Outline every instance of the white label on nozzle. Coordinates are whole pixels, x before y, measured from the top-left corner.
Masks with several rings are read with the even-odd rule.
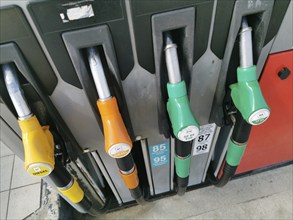
[[[178,133],[178,138],[180,141],[187,142],[192,140],[195,139],[199,132],[199,128],[195,126],[189,126],[183,129],[179,132]]]
[[[108,151],[108,154],[113,158],[122,158],[126,156],[130,153],[131,149],[131,148],[128,144],[124,143],[117,143],[119,144],[112,145]]]
[[[252,114],[249,118],[249,123],[253,125],[257,125],[261,124],[267,120],[270,114],[270,111],[267,109],[262,109],[258,110]]]

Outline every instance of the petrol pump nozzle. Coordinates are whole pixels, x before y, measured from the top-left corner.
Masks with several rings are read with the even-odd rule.
[[[2,65],[4,79],[8,92],[19,118],[18,122],[22,133],[22,139],[24,147],[25,159],[25,169],[30,175],[49,178],[55,185],[61,194],[65,196],[70,203],[74,203],[76,207],[78,207],[79,211],[93,215],[101,214],[104,210],[97,210],[93,205],[77,182],[60,162],[54,159],[54,140],[48,126],[41,126],[36,116],[33,115],[26,100],[18,80],[16,70],[13,64],[9,63]]]
[[[24,145],[25,161],[25,170],[30,174],[34,176],[46,176],[50,174],[54,168],[54,143],[52,134],[49,130],[49,126],[41,126],[37,118],[32,113],[30,109],[24,96],[22,88],[21,88],[17,77],[17,73],[15,69],[13,64],[9,63],[7,64],[3,64],[2,67],[4,78],[5,83],[10,97],[18,115],[19,120],[18,121],[20,128],[22,132],[22,140]]]
[[[169,98],[167,104],[167,109],[172,126],[175,137],[181,141],[187,142],[192,140],[196,138],[199,132],[199,125],[194,116],[192,112],[189,104],[185,82],[181,80],[181,77],[179,65],[177,53],[177,45],[173,43],[170,32],[164,33],[165,49],[164,47],[166,63],[168,72],[169,83],[167,85],[167,90]]]
[[[132,142],[130,138],[124,123],[117,104],[116,98],[111,96],[107,81],[105,75],[103,66],[100,57],[98,50],[95,47],[87,48],[87,52],[89,63],[90,68],[99,97],[97,104],[101,117],[103,125],[105,144],[105,150],[111,158],[115,158],[119,169],[119,172],[126,186],[130,191],[133,198],[140,204],[142,204],[143,196],[139,185],[139,181],[136,167],[131,154]]]
[[[248,24],[246,17],[243,17],[241,25],[240,36],[240,65],[237,69],[237,83],[230,85],[232,99],[238,111],[236,115],[236,120],[231,138],[229,142],[225,163],[222,176],[216,184],[216,186],[221,187],[225,185],[235,173],[245,151],[249,137],[252,125],[257,125],[261,124],[267,120],[270,114],[270,110],[262,95],[260,87],[256,77],[256,66],[253,65],[253,60],[252,39],[251,35],[252,29]]]
[[[87,49],[88,54],[89,64],[96,88],[99,96],[99,100],[97,101],[97,105],[100,112],[103,124],[105,143],[105,150],[111,157],[116,158],[122,158],[126,156],[131,152],[132,144],[131,140],[129,136],[118,108],[116,98],[111,96],[107,81],[105,75],[101,60],[97,49],[92,47]]]
[[[174,134],[176,138],[175,143],[175,163],[176,175],[177,191],[178,195],[182,195],[185,193],[189,178],[189,174],[190,170],[192,141],[196,138],[199,132],[199,125],[194,116],[191,110],[187,94],[186,86],[184,80],[181,79],[181,75],[180,70],[177,52],[177,45],[173,42],[172,37],[170,32],[164,32],[164,41],[165,45],[164,49],[165,53],[165,58],[167,69],[169,81],[167,85],[167,90],[169,98],[167,104],[167,109],[172,126]]]
[[[257,125],[261,124],[267,120],[270,114],[270,110],[263,96],[258,82],[256,76],[256,67],[253,63],[252,40],[251,34],[252,30],[248,25],[247,20],[244,16],[240,32],[240,65],[237,69],[237,83],[230,85],[232,99],[236,107],[240,112],[245,120],[252,125]]]

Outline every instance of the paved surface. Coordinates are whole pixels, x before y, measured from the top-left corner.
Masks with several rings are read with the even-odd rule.
[[[6,146],[0,141],[0,175],[1,173],[0,180],[0,203],[1,207],[0,212],[0,219],[22,219],[29,215],[40,207],[41,185],[41,179],[37,177],[32,177],[24,171],[24,165],[22,161]]]
[[[115,212],[104,215],[99,218],[94,218],[88,217],[85,219],[293,219],[292,203],[293,165],[288,166],[231,181],[224,188],[208,187],[185,193],[184,197],[174,196],[153,202],[142,206],[138,206]],[[0,219],[22,219],[31,214],[40,207],[40,200],[41,194],[40,179],[29,176],[23,169],[23,162],[8,149],[2,142],[0,150],[1,156],[1,177],[0,181],[1,199]],[[53,215],[48,215],[48,219],[55,219]],[[38,219],[36,215],[34,219]]]
[[[292,185],[293,165],[288,166],[231,181],[224,188],[208,187],[185,193],[184,197],[175,196],[159,200],[143,206],[137,206],[105,215],[100,219],[293,219],[292,202]]]

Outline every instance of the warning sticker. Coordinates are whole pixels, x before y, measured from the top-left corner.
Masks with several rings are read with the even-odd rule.
[[[261,109],[257,111],[252,114],[249,118],[249,123],[253,125],[257,125],[261,124],[268,119],[269,115],[270,115],[270,111],[267,109]]]
[[[63,23],[66,23],[70,21],[78,20],[86,18],[89,18],[94,16],[94,11],[92,5],[88,4],[90,5],[76,6],[78,7],[68,8],[66,11],[66,13],[60,13],[60,17],[61,17]]]
[[[110,147],[110,150],[109,148],[108,153],[111,157],[116,158],[121,158],[126,156],[130,153],[131,149],[131,148],[128,144],[124,143],[119,143],[117,144],[116,144]]]

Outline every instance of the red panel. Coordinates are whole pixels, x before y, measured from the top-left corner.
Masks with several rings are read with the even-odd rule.
[[[237,173],[240,173],[275,164],[282,162],[288,161],[293,159],[293,155],[292,151],[293,147],[292,138],[292,80],[293,70],[293,50],[285,52],[270,55],[268,59],[260,81],[260,85],[266,100],[271,109],[271,114],[269,119],[263,124],[258,126],[254,126],[252,130],[246,151],[237,171]],[[283,80],[279,79],[278,72],[286,66],[291,72],[291,73],[287,79]]]

